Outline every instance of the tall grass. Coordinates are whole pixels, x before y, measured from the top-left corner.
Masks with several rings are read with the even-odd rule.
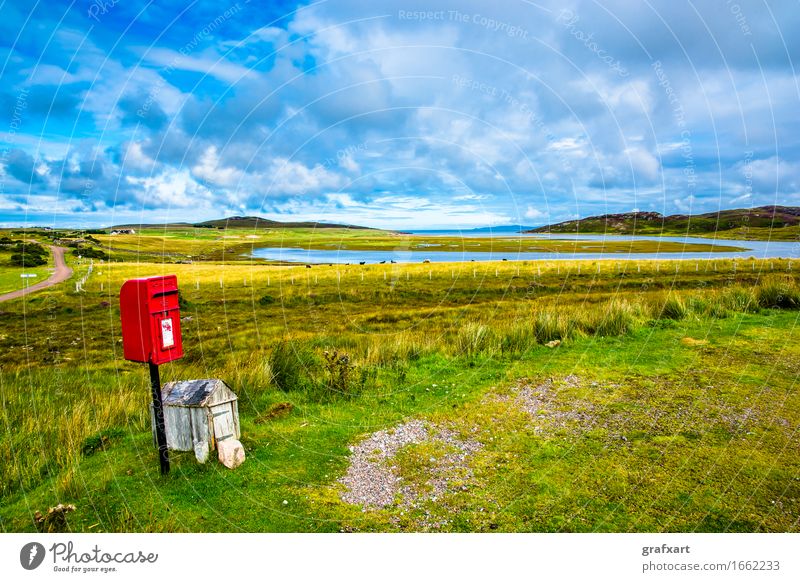
[[[272,383],[279,389],[284,391],[301,390],[309,385],[308,373],[310,356],[303,344],[283,340],[276,344],[269,356],[268,363]]]
[[[621,300],[613,300],[600,309],[590,312],[587,322],[582,325],[581,329],[590,334],[603,337],[610,336],[619,336],[626,335],[635,329],[638,323],[637,316],[640,310],[635,309],[633,305],[627,301]]]
[[[533,313],[531,319],[531,323],[533,331],[533,335],[537,342],[542,344],[557,340],[563,341],[572,338],[578,322],[578,320],[573,313],[565,313],[560,310],[551,310],[540,310]]]
[[[689,309],[686,303],[681,296],[674,292],[668,292],[668,293],[657,295],[651,298],[649,302],[649,311],[654,319],[683,320],[689,313]]]
[[[529,322],[514,322],[513,324],[498,332],[500,336],[499,346],[502,353],[509,355],[516,355],[525,353],[536,344],[536,339],[535,332]]]
[[[768,275],[756,289],[755,298],[758,305],[764,308],[771,308],[794,309],[800,307],[800,293],[795,282],[791,277],[776,275]]]
[[[487,325],[475,322],[469,322],[458,330],[454,343],[454,350],[456,355],[460,355],[468,357],[473,357],[480,353],[491,351],[494,343],[494,336],[491,329]]]
[[[31,368],[16,378],[24,383],[12,387],[12,374],[0,372],[0,387],[2,391],[2,419],[4,427],[3,445],[0,449],[0,497],[35,483],[58,475],[75,464],[91,436],[113,429],[115,434],[139,432],[146,429],[149,417],[149,393],[146,382],[117,382],[114,372],[108,369],[89,372],[64,368]],[[69,492],[71,482],[69,478],[55,484],[57,493]]]

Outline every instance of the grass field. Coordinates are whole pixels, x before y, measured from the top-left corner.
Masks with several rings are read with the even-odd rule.
[[[48,255],[48,264],[35,267],[21,267],[11,266],[9,263],[10,252],[0,252],[0,294],[18,290],[23,288],[26,283],[25,279],[21,278],[20,274],[35,274],[37,277],[28,279],[27,282],[30,285],[46,280],[51,274],[53,267],[53,262],[52,255]]]
[[[692,245],[663,241],[583,241],[540,239],[508,236],[488,238],[411,235],[384,231],[335,229],[292,229],[266,230],[232,229],[222,230],[210,229],[172,228],[167,230],[147,229],[132,235],[94,235],[115,260],[135,261],[148,260],[252,261],[252,249],[265,247],[328,250],[417,251],[425,250],[455,252],[541,252],[582,253],[601,252],[625,254],[629,253],[734,251],[743,250],[739,247],[696,244]]]
[[[67,527],[79,531],[797,531],[800,502],[798,363],[798,264],[787,261],[603,261],[289,267],[239,264],[97,263],[81,294],[70,283],[0,306],[0,389],[3,427],[0,460],[0,530],[33,531],[35,513],[64,502],[76,505]],[[221,377],[239,394],[246,463],[233,472],[213,461],[199,466],[191,453],[173,453],[173,473],[161,479],[150,435],[146,367],[122,360],[117,296],[125,278],[177,273],[184,301],[184,359],[162,367],[162,379]],[[405,446],[390,462],[407,487],[390,506],[364,508],[341,500],[352,449],[371,434],[419,418],[477,444],[459,471],[448,469],[453,447],[435,440]],[[337,369],[326,366],[324,351],[349,356]],[[446,485],[440,492],[430,482],[438,474]]]
[[[23,289],[26,284],[26,280],[20,276],[23,274],[35,274],[37,277],[28,279],[27,284],[30,285],[46,280],[51,274],[52,270],[52,255],[46,266],[30,267],[23,268],[4,265],[0,265],[0,294]]]

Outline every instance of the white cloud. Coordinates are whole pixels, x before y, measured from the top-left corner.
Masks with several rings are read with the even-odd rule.
[[[268,195],[301,195],[320,194],[326,191],[339,189],[345,183],[345,179],[337,173],[327,169],[320,164],[310,167],[298,162],[289,160],[285,158],[274,158],[270,170],[260,176],[264,182],[260,191],[264,192]]]
[[[232,62],[216,54],[208,56],[186,56],[175,50],[160,48],[139,48],[143,60],[149,63],[172,69],[200,73],[230,83],[237,83],[248,77],[259,75],[256,71]]]
[[[546,217],[547,213],[541,211],[531,206],[528,206],[526,211],[524,215],[526,218],[535,220]]]
[[[227,167],[220,165],[220,160],[216,146],[207,146],[205,151],[201,156],[199,161],[192,169],[192,173],[195,177],[204,182],[212,185],[226,187],[234,187],[243,177],[243,172],[233,167]]]
[[[153,173],[157,162],[143,152],[141,143],[132,141],[121,145],[122,153],[122,158],[123,168],[130,170],[134,170]]]
[[[141,205],[146,208],[179,208],[196,210],[200,207],[204,206],[211,201],[211,193],[193,179],[187,170],[177,172],[168,172],[156,176],[139,178],[131,176],[126,176],[126,180],[129,184],[140,187],[132,190],[137,193],[136,198]]]
[[[660,165],[656,157],[649,152],[641,148],[627,148],[624,152],[627,159],[639,177],[643,177],[649,181],[655,180],[658,176]]]

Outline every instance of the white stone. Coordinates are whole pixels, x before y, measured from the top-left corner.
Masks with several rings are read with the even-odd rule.
[[[234,469],[243,463],[245,459],[245,453],[241,442],[235,439],[227,439],[222,441],[218,441],[217,445],[219,461],[225,466],[230,469]]]
[[[197,442],[194,446],[194,451],[196,459],[199,463],[204,464],[208,460],[209,454],[209,445],[207,441]]]

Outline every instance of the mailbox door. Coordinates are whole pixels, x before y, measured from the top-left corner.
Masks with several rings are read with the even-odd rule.
[[[155,364],[162,364],[182,357],[182,345],[180,329],[180,319],[177,278],[174,274],[161,277],[148,279],[148,304],[151,338],[152,336],[151,362]]]
[[[147,310],[147,298],[146,281],[141,279],[127,280],[123,285],[120,292],[120,312],[124,359],[140,362],[147,362],[151,351],[151,336],[149,328],[149,314]]]

